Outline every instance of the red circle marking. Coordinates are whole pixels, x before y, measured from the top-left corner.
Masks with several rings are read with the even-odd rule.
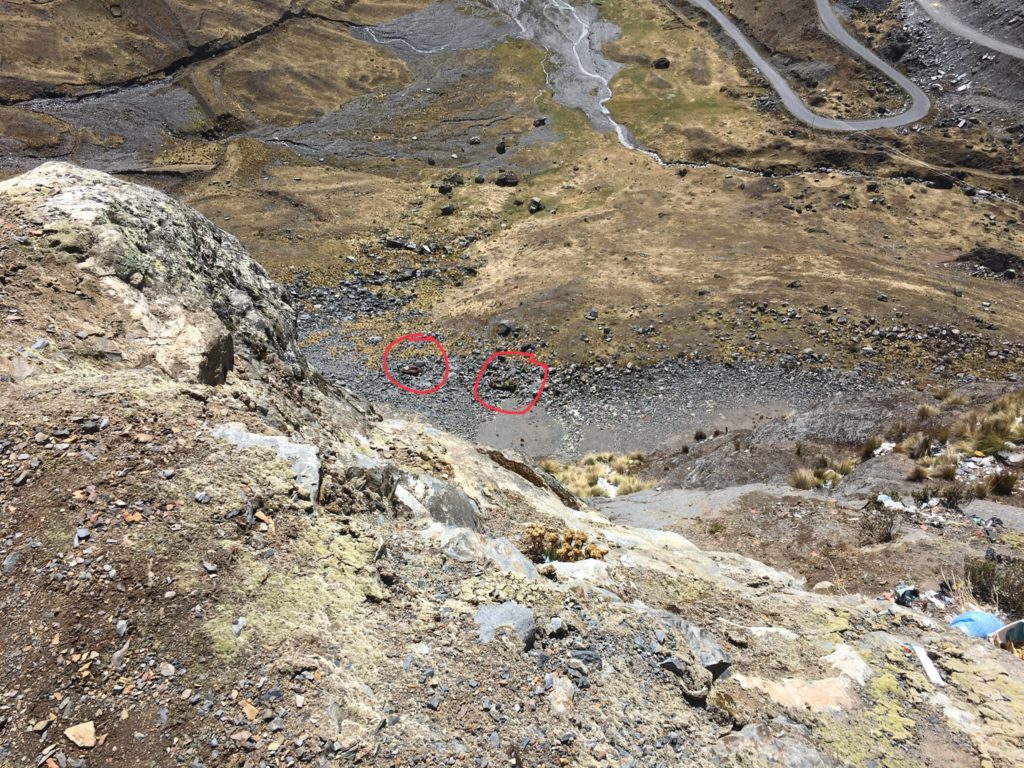
[[[473,389],[473,395],[476,401],[488,410],[507,415],[523,415],[530,411],[539,400],[544,390],[548,378],[549,366],[537,360],[533,353],[517,351],[499,351],[490,356],[481,367],[476,378]],[[518,356],[525,357],[528,361],[542,369],[543,375],[540,387],[532,401],[524,408],[520,410],[511,410],[503,409],[488,403],[479,396],[479,387],[486,370],[493,361],[502,356]]]
[[[390,382],[402,390],[419,395],[428,395],[437,392],[444,386],[448,379],[450,371],[450,366],[447,352],[441,343],[433,336],[417,333],[412,333],[400,337],[388,344],[383,353],[383,367],[385,375]],[[418,343],[432,343],[440,352],[445,368],[441,381],[433,387],[428,389],[416,389],[405,385],[398,381],[390,372],[388,365],[388,356],[393,347],[403,342]]]

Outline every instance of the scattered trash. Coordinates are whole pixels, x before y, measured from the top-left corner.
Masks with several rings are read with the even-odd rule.
[[[917,656],[925,671],[927,677],[933,684],[940,687],[944,687],[945,683],[942,679],[937,669],[923,648],[917,645],[911,646]]]
[[[981,611],[968,611],[957,616],[950,622],[951,626],[955,627],[971,637],[984,638],[998,632],[1002,626],[1002,621],[992,614]]]
[[[900,583],[894,590],[896,604],[905,607],[910,608],[914,607],[914,603],[921,597],[918,589],[914,586]]]
[[[905,607],[925,610],[930,608],[934,608],[941,611],[947,611],[956,601],[948,582],[943,582],[939,584],[939,589],[923,593],[913,584],[899,583],[891,593],[887,593],[886,597],[893,600],[898,605]]]
[[[899,511],[908,511],[908,508],[902,502],[894,500],[893,498],[885,494],[879,494],[876,501],[885,509]]]

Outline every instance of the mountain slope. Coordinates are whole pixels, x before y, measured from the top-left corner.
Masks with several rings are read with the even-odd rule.
[[[482,765],[928,765],[1015,765],[1021,760],[1021,661],[912,612],[855,596],[829,597],[805,592],[799,580],[736,554],[702,552],[678,534],[615,525],[590,509],[564,505],[552,480],[416,420],[381,420],[370,405],[322,381],[296,347],[292,309],[232,236],[160,193],[64,164],[48,164],[0,184],[0,294],[5,332],[0,343],[0,545],[5,642],[0,657],[0,765]],[[534,564],[527,557],[531,525],[582,531],[606,554],[574,563]],[[939,690],[928,682],[909,644],[926,648],[949,685]]]

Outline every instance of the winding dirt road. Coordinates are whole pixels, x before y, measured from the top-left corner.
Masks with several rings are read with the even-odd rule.
[[[935,22],[954,34],[982,47],[1019,59],[1024,60],[1024,48],[1003,41],[986,34],[960,21],[946,5],[939,0],[916,0],[924,12]]]
[[[798,120],[816,129],[843,132],[865,131],[901,127],[919,121],[928,115],[931,105],[929,98],[920,87],[857,40],[844,28],[828,0],[814,0],[823,29],[846,49],[882,73],[910,96],[910,105],[901,113],[874,118],[855,120],[844,120],[822,116],[814,112],[793,89],[786,78],[764,57],[733,21],[710,0],[685,0],[691,5],[700,9],[710,16],[733,41],[778,94],[786,109]],[[669,0],[664,0],[670,9],[679,14],[678,8]]]

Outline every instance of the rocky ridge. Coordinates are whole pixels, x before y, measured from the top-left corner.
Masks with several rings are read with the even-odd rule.
[[[736,554],[702,551],[678,534],[617,524],[566,497],[552,480],[514,456],[483,450],[417,419],[379,417],[368,403],[319,378],[295,343],[294,316],[282,294],[232,237],[161,193],[54,162],[0,184],[0,304],[5,332],[0,345],[0,537],[6,641],[0,659],[0,764],[19,765],[499,765],[929,765],[940,755],[947,764],[1005,766],[1020,763],[1024,718],[1020,660],[906,609],[861,597],[814,595],[797,578]],[[526,556],[529,524],[580,531],[606,552],[601,558],[537,564]],[[917,648],[934,661],[944,685],[928,681]]]

